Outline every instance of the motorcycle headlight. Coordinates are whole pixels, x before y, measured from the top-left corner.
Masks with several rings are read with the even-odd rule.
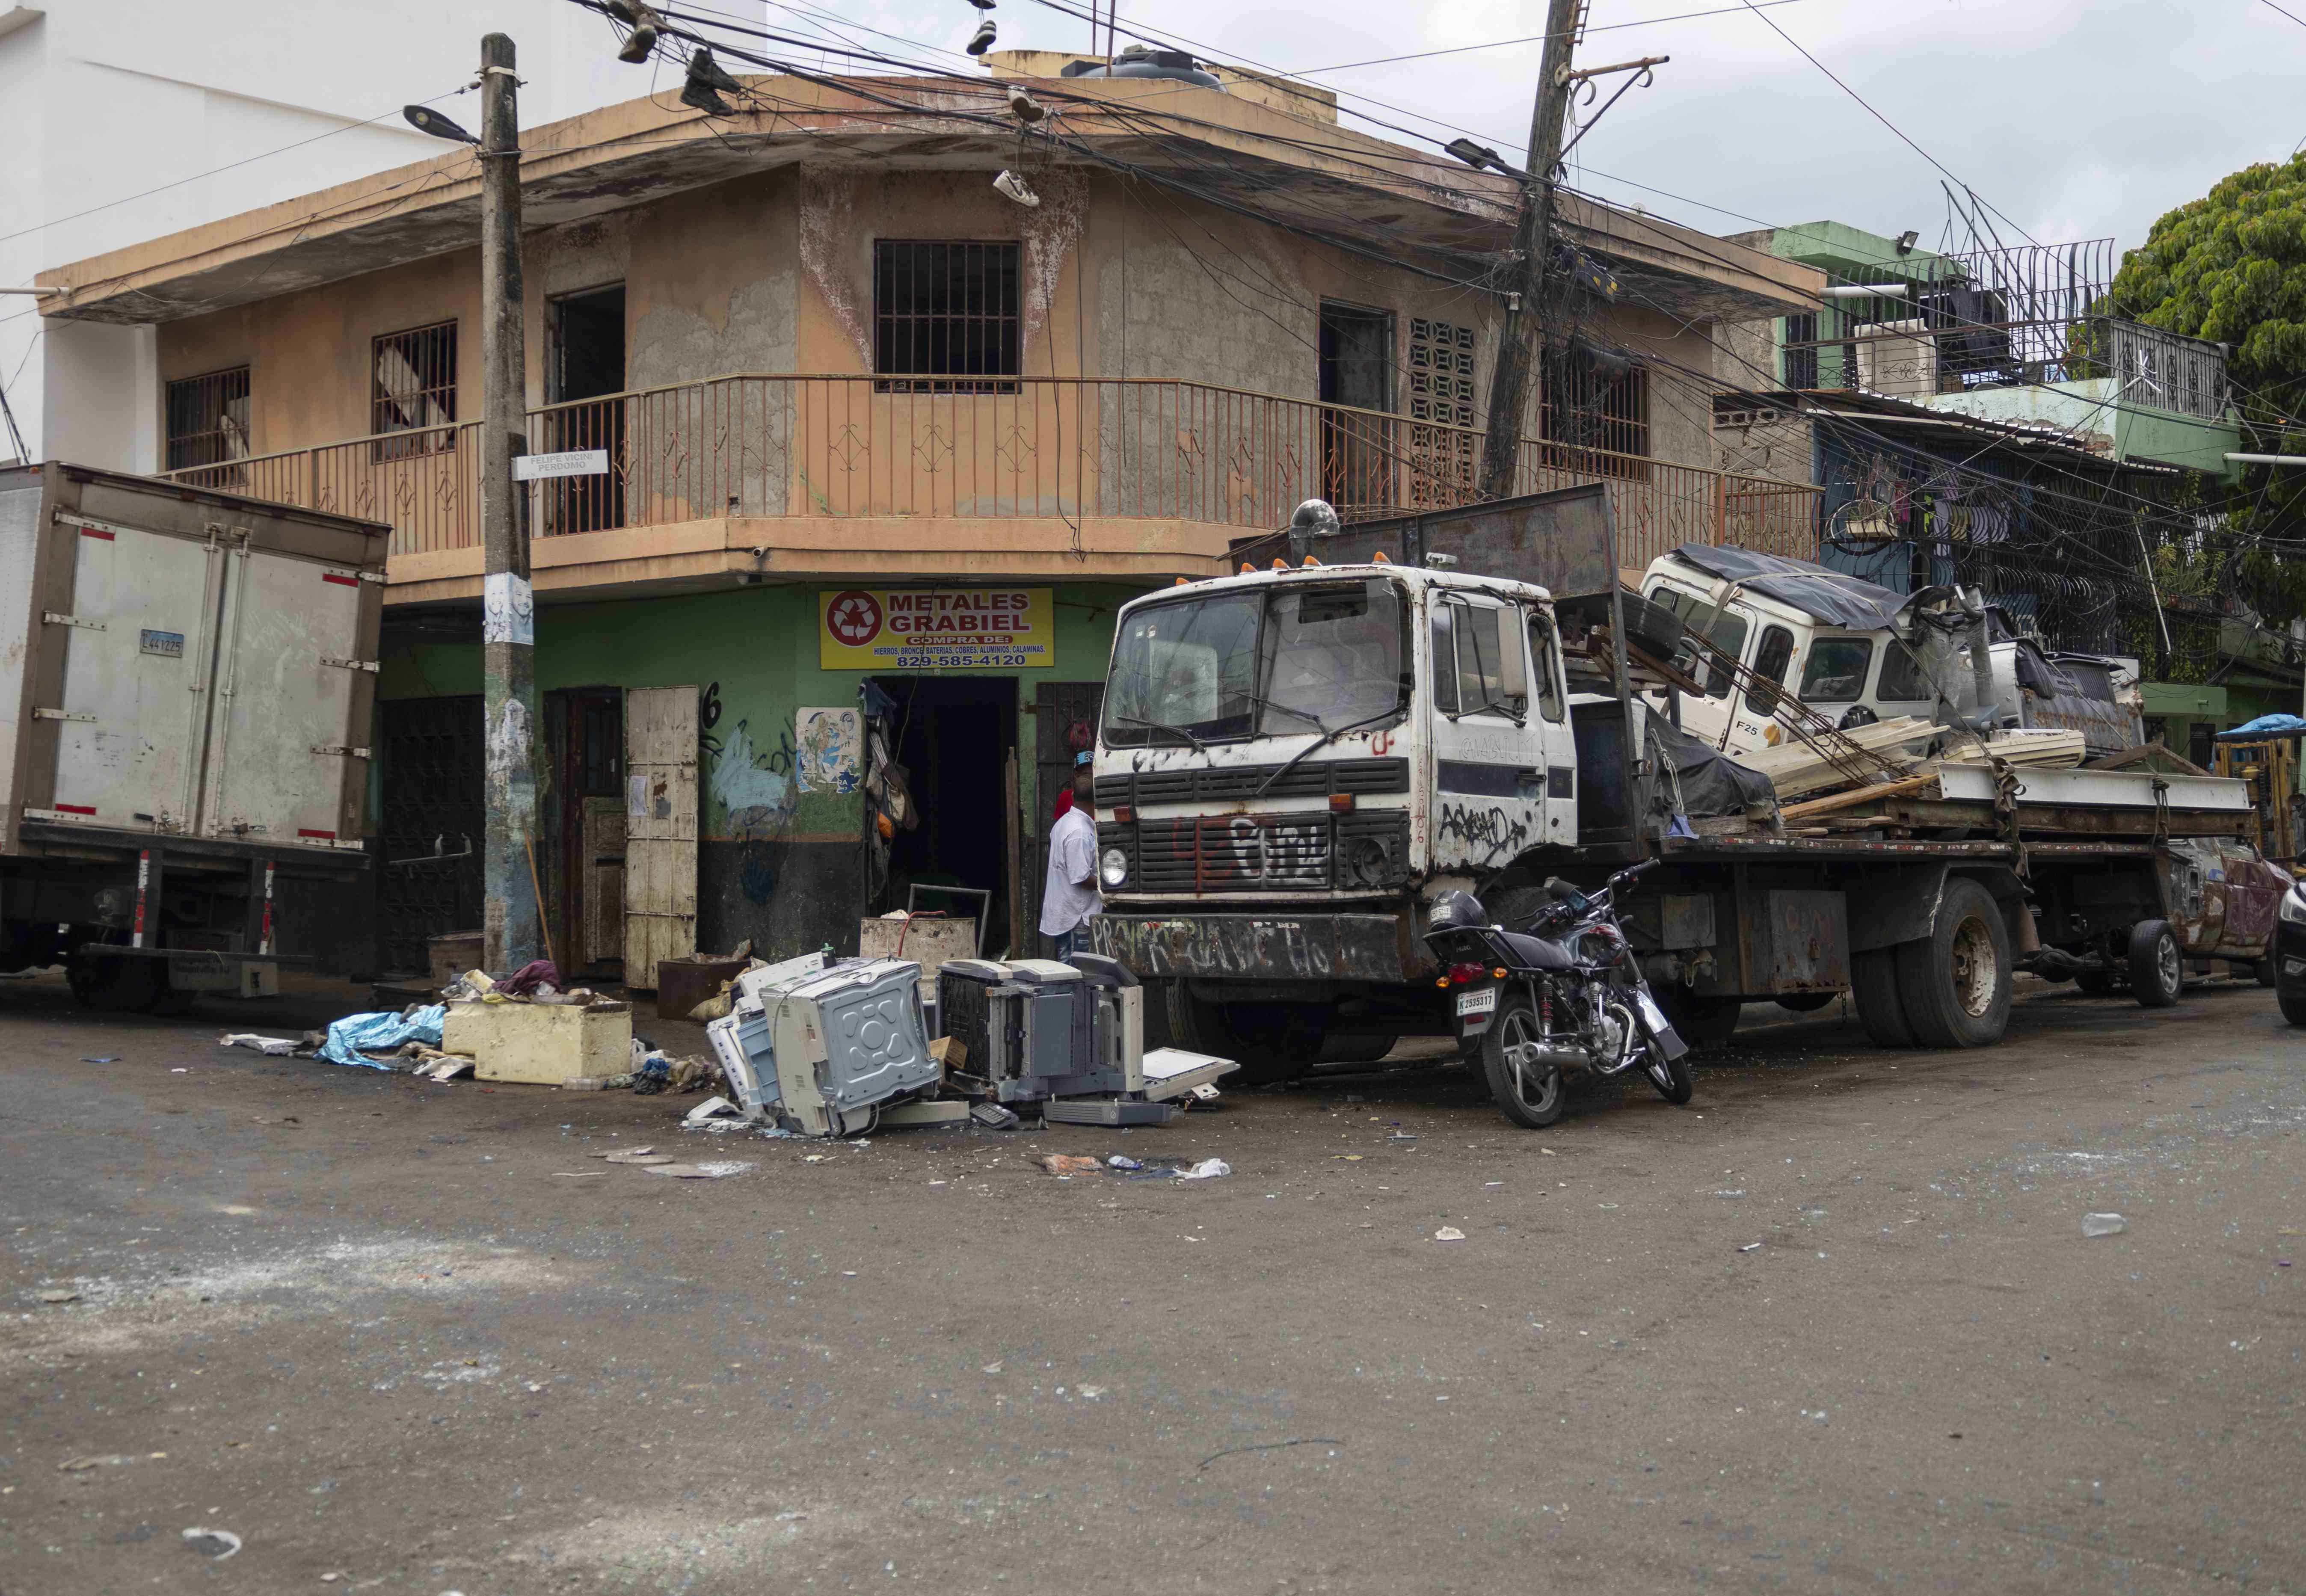
[[[2294,886],[2285,893],[2280,901],[2279,913],[2282,920],[2294,924],[2306,925],[2306,883]]]
[[[1108,889],[1117,888],[1124,883],[1128,876],[1129,862],[1126,850],[1116,847],[1105,849],[1100,858],[1099,877],[1102,884]]]

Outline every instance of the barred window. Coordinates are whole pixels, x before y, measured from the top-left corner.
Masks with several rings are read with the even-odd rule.
[[[1646,368],[1623,360],[1595,359],[1576,349],[1567,353],[1550,350],[1544,353],[1541,435],[1550,446],[1546,451],[1548,465],[1635,480],[1647,479],[1649,438]]]
[[[452,424],[457,419],[457,324],[454,320],[378,337],[372,346],[372,434],[418,432],[418,437],[378,440],[373,451],[377,459],[396,459],[453,449],[456,436]]]
[[[167,383],[166,397],[166,468],[171,471],[216,465],[246,458],[250,453],[250,368],[243,366]],[[232,484],[220,481],[205,485],[224,486]]]
[[[1020,246],[1015,243],[881,240],[875,245],[875,366],[880,392],[1014,393],[1015,382],[986,380],[1016,377],[1021,372]]]

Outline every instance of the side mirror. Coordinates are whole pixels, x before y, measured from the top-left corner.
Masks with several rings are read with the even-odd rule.
[[[1501,690],[1506,699],[1525,703],[1529,696],[1529,675],[1527,666],[1527,628],[1522,627],[1506,627],[1501,630],[1500,653]],[[1517,612],[1509,609],[1504,612],[1504,620],[1514,620]]]

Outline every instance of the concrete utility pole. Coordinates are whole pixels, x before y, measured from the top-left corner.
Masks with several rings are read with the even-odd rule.
[[[1500,499],[1512,494],[1534,346],[1543,327],[1550,264],[1547,259],[1553,209],[1552,171],[1560,158],[1563,128],[1571,90],[1569,74],[1580,0],[1550,0],[1541,73],[1529,140],[1526,188],[1514,241],[1515,258],[1506,286],[1507,308],[1501,329],[1490,388],[1480,490],[1482,499]]]
[[[536,818],[535,736],[538,718],[534,665],[534,621],[525,490],[513,480],[513,461],[525,453],[525,341],[518,132],[514,43],[507,35],[491,33],[482,42],[482,235],[483,377],[480,482],[484,561],[483,646],[485,734],[483,968],[502,975],[538,957],[542,926],[533,852]]]

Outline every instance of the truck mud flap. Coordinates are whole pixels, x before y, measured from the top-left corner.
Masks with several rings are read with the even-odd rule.
[[[1318,914],[1301,916],[1220,915],[1163,917],[1106,914],[1088,921],[1095,952],[1116,959],[1141,977],[1339,980],[1400,984],[1412,977],[1404,966],[1401,920],[1388,915]]]

